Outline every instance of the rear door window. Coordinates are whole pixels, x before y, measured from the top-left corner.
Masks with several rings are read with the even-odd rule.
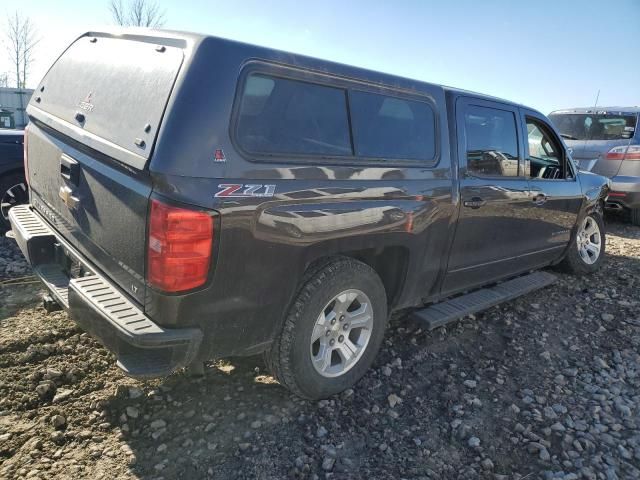
[[[432,160],[435,156],[435,115],[429,104],[423,102],[359,91],[353,91],[350,96],[350,103],[356,155],[364,157],[397,159]]]
[[[246,80],[239,112],[237,137],[241,147],[248,152],[263,154],[316,155],[340,156],[353,154],[350,137],[347,110],[346,91],[342,89],[289,79],[250,74]]]
[[[472,175],[493,177],[497,176],[514,177],[518,176],[518,166],[519,162],[517,128],[515,115],[511,111],[474,105],[469,105],[465,108],[464,117],[466,144],[467,170]]]

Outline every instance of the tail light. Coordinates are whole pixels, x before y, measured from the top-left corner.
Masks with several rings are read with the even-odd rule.
[[[633,145],[629,146],[620,146],[612,148],[606,155],[606,159],[611,160],[640,160],[640,145]]]
[[[24,170],[27,186],[29,185],[29,181],[28,158],[28,133],[29,129],[28,125],[24,127],[23,146],[23,154]]]
[[[149,284],[154,287],[167,292],[179,292],[193,289],[203,285],[207,279],[211,262],[214,225],[212,216],[204,212],[173,207],[152,199],[151,204],[148,237],[147,262],[147,279]]]

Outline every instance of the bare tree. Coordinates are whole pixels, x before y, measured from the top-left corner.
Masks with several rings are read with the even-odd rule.
[[[22,57],[22,88],[26,88],[27,81],[30,71],[32,63],[33,65],[35,49],[39,41],[36,32],[35,27],[27,17],[23,24],[21,44],[22,43],[23,48]]]
[[[39,40],[37,37],[35,26],[28,17],[22,17],[17,11],[15,14],[8,17],[6,24],[5,41],[9,57],[15,69],[15,81],[17,88],[25,88],[26,86],[30,68],[34,60],[34,52]]]
[[[8,73],[0,73],[0,87],[8,87],[9,83]]]
[[[20,69],[22,56],[21,33],[21,22],[18,14],[16,11],[14,19],[10,15],[7,19],[7,26],[6,37],[8,54],[10,59],[13,64],[15,71],[16,87],[21,88],[21,80]]]
[[[162,27],[165,22],[165,13],[154,0],[128,0],[127,5],[123,5],[122,0],[110,0],[109,9],[115,23],[122,26],[133,26],[157,28]]]

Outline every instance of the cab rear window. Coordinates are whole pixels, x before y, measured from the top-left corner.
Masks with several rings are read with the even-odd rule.
[[[241,148],[251,154],[272,156],[307,156],[352,159],[366,159],[433,160],[435,156],[435,113],[428,103],[403,98],[360,91],[349,91],[343,88],[256,73],[252,73],[246,77],[238,110],[236,138]]]

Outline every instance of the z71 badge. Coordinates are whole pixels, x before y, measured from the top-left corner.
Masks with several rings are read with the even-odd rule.
[[[264,197],[273,197],[276,185],[248,184],[219,184],[220,190],[213,196],[218,197],[239,197],[243,198]]]

